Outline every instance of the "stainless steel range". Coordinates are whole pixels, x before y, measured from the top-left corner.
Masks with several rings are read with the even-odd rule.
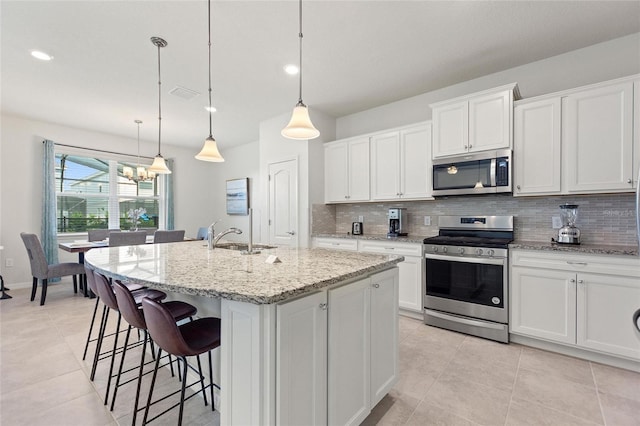
[[[425,324],[431,325],[507,343],[508,339],[508,245],[513,239],[513,216],[440,216],[439,221],[439,236],[424,239],[426,265],[425,292],[423,300]]]

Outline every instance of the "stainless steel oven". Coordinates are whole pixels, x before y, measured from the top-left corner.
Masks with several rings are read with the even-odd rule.
[[[508,342],[508,245],[513,239],[513,216],[441,216],[439,220],[440,231],[439,236],[425,239],[425,260],[426,264],[424,306],[424,320],[426,324],[432,325],[503,342]]]

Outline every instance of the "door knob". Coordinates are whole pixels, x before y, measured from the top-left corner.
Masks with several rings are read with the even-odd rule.
[[[295,236],[295,231],[287,231],[286,233],[293,236],[294,234]]]

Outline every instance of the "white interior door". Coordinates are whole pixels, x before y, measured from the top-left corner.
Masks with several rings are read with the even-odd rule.
[[[298,164],[296,159],[269,164],[268,170],[269,176],[269,238],[271,244],[282,245],[298,246]]]

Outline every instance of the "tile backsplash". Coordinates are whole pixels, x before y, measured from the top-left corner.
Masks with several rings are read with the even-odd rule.
[[[623,194],[589,195],[538,197],[513,197],[509,195],[490,195],[470,197],[459,197],[439,198],[433,201],[342,204],[330,205],[314,205],[312,211],[312,230],[313,234],[328,233],[345,234],[351,231],[351,223],[358,220],[359,215],[364,217],[363,229],[365,234],[387,234],[387,212],[390,207],[402,207],[407,209],[408,217],[408,234],[416,236],[432,236],[438,234],[438,217],[442,215],[514,215],[515,239],[546,242],[557,235],[557,230],[552,228],[552,216],[560,216],[559,204],[579,204],[577,225],[581,232],[581,241],[587,243],[617,245],[637,245],[634,194]],[[424,225],[424,216],[430,216],[431,225]]]

